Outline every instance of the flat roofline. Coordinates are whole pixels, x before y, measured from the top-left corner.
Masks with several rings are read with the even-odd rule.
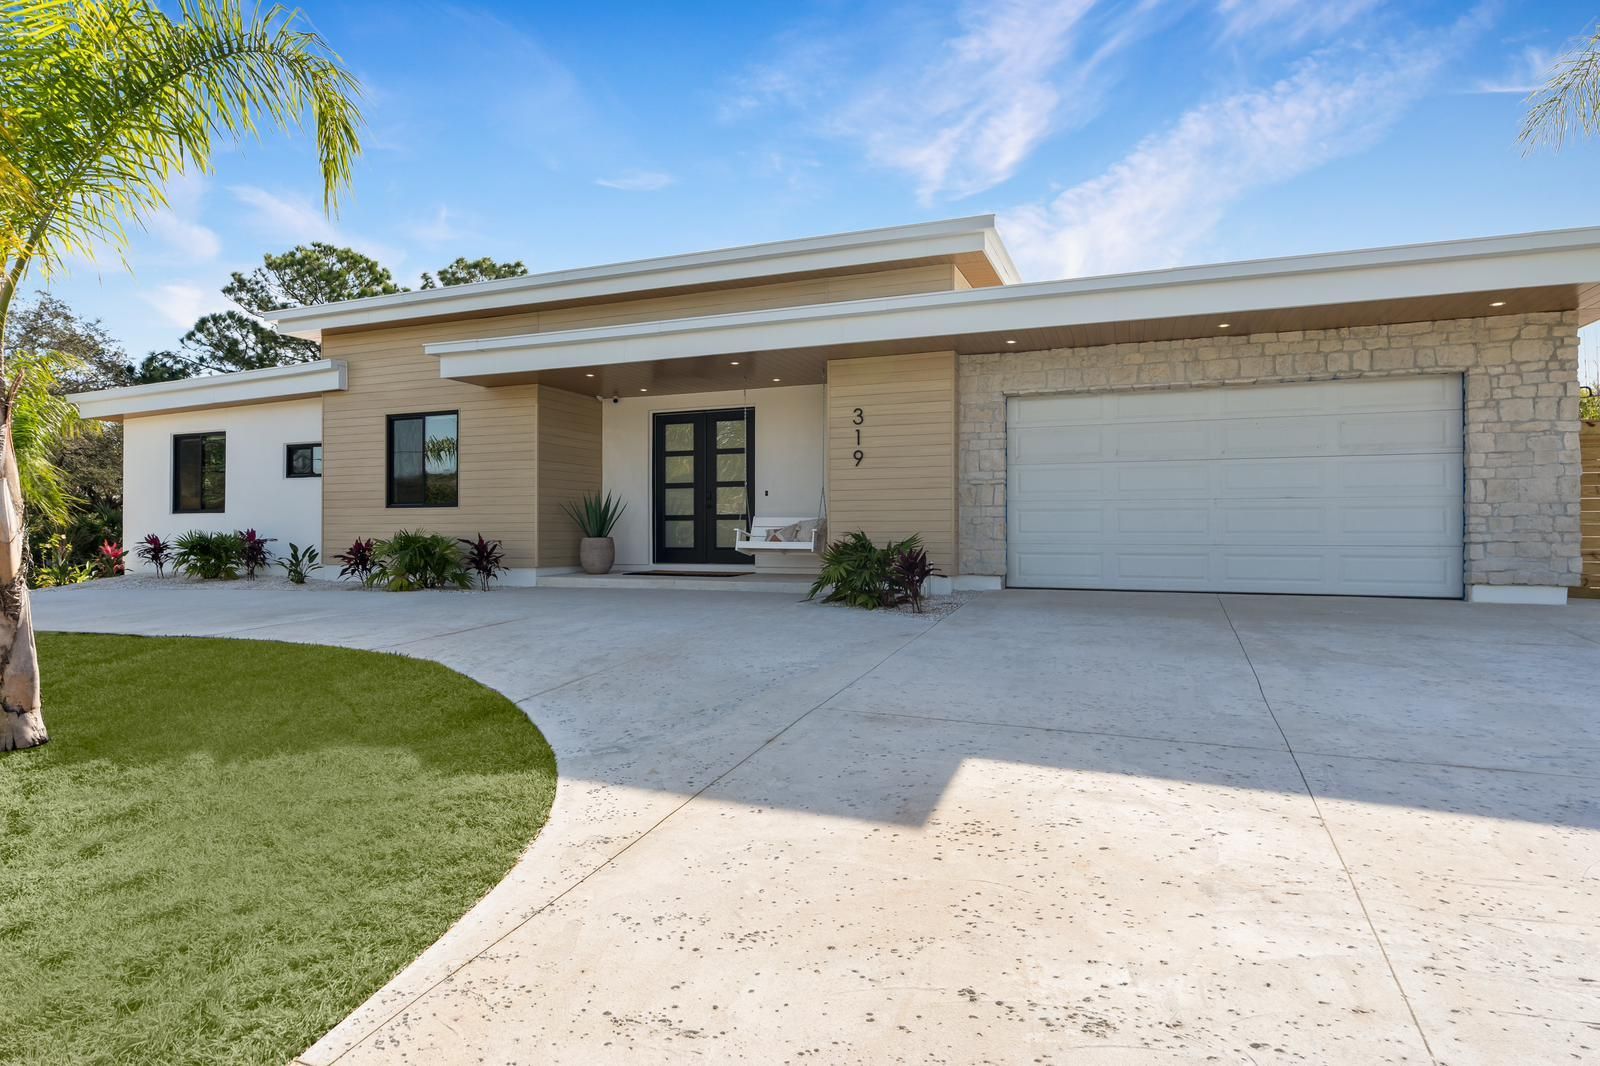
[[[1256,260],[970,290],[910,295],[425,345],[424,351],[440,358],[442,377],[474,377],[624,362],[1056,327],[1100,322],[1137,321],[1207,314],[1344,304],[1524,288],[1571,285],[1575,292],[1600,281],[1600,227],[1585,228]]]
[[[82,417],[116,421],[125,417],[169,413],[214,407],[239,406],[308,397],[347,389],[347,364],[341,360],[319,360],[276,367],[71,394],[64,397],[77,407]]]
[[[755,244],[694,253],[643,259],[352,300],[329,304],[268,311],[263,316],[286,334],[316,338],[325,330],[368,327],[439,316],[484,313],[577,300],[616,297],[698,285],[728,285],[742,281],[769,281],[786,275],[830,271],[928,258],[980,255],[990,264],[1001,284],[1014,284],[1020,278],[995,228],[993,215],[979,215],[933,222]]]

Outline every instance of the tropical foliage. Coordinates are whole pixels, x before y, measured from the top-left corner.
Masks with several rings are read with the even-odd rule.
[[[137,557],[153,566],[157,573],[158,578],[164,576],[165,567],[172,558],[173,550],[171,543],[155,533],[145,535],[136,551]]]
[[[919,535],[879,547],[863,531],[855,531],[825,547],[818,577],[805,598],[812,599],[825,591],[824,602],[839,602],[854,607],[873,609],[910,603],[915,611],[921,609],[924,581],[936,572],[928,562]]]
[[[291,541],[287,558],[278,560],[277,565],[284,570],[287,578],[292,584],[304,584],[311,573],[322,568],[319,557],[319,552],[315,546],[308,546],[302,549]]]
[[[209,580],[231,580],[237,578],[244,563],[244,543],[239,533],[190,530],[177,537],[174,542],[175,549],[173,559],[175,569],[189,576]]]
[[[602,498],[598,493],[585,494],[580,501],[562,503],[563,510],[573,519],[585,538],[602,538],[609,537],[626,508],[626,503],[607,492]]]
[[[236,533],[240,546],[240,563],[245,570],[247,578],[254,579],[256,572],[268,565],[271,553],[267,545],[274,542],[276,538],[264,538],[259,536],[254,529],[250,528]]]
[[[236,142],[269,128],[300,129],[311,116],[326,205],[331,210],[359,152],[356,82],[318,34],[300,27],[298,14],[284,8],[246,9],[239,0],[182,0],[173,19],[152,0],[15,0],[0,6],[0,304],[0,339],[23,280],[34,266],[48,276],[74,257],[92,258],[107,250],[117,254],[127,247],[127,225],[138,225],[164,206],[167,180],[187,170],[208,171],[218,142]],[[0,750],[35,746],[48,740],[39,708],[39,676],[26,589],[0,602]],[[0,577],[0,585],[20,586],[24,568],[25,528],[15,425],[27,376],[0,351]]]
[[[445,588],[471,588],[472,578],[455,541],[443,535],[420,531],[401,530],[386,540],[379,540],[374,548],[375,568],[366,580],[369,585],[381,586],[391,591],[410,591]]]
[[[473,539],[460,538],[459,543],[464,546],[464,561],[467,569],[477,577],[481,587],[485,592],[489,589],[491,581],[509,568],[504,565],[501,542],[497,540],[487,540],[480,533]]]
[[[339,574],[340,579],[352,577],[366,584],[377,566],[375,544],[372,539],[364,539],[357,538],[346,552],[334,556],[334,560],[342,564]]]

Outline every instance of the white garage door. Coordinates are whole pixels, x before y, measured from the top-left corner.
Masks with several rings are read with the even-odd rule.
[[[1008,408],[1008,584],[1017,587],[1143,589],[1455,597],[1462,594],[1463,495],[1461,381],[1459,374],[1269,386],[1012,398]]]

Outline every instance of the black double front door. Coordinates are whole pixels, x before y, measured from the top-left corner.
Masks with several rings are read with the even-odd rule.
[[[753,475],[754,408],[655,414],[653,428],[654,551],[657,564],[749,564],[750,558],[733,550],[736,530],[748,528],[754,494]]]

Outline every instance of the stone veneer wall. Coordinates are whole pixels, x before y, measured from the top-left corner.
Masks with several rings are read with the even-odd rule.
[[[1451,372],[1465,375],[1465,583],[1572,586],[1580,581],[1577,313],[1555,312],[1506,316],[964,356],[958,360],[959,517],[960,574],[1003,575],[1006,567],[1006,398],[1019,394],[1254,384]]]

